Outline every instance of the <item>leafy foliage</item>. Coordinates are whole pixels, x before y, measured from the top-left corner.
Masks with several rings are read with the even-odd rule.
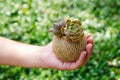
[[[51,41],[53,35],[50,33],[48,31],[52,25],[54,21],[60,17],[66,17],[68,16],[77,18],[81,20],[85,33],[90,33],[93,35],[95,44],[94,51],[92,56],[89,62],[84,66],[77,70],[65,71],[54,70],[48,69],[42,69],[14,67],[6,66],[0,66],[0,79],[3,80],[56,80],[116,80],[120,78],[120,25],[120,0],[67,0],[17,0],[0,0],[0,36],[3,36],[7,38],[26,43],[37,45],[45,45]]]

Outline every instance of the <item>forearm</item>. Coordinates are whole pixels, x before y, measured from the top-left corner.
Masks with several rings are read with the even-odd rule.
[[[30,62],[32,58],[31,57],[35,56],[33,54],[38,52],[38,51],[42,52],[42,47],[34,46],[26,44],[21,43],[14,41],[4,38],[0,37],[0,65],[5,65],[18,66],[27,67],[31,67],[29,66],[33,63],[31,62]]]

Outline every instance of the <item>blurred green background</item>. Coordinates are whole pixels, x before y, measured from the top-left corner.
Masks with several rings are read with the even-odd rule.
[[[53,34],[49,33],[48,32],[48,31],[52,25],[55,20],[61,17],[68,17],[66,16],[77,18],[81,20],[82,21],[82,25],[85,32],[86,33],[91,33],[94,38],[95,45],[93,53],[88,63],[79,69],[75,70],[68,71],[64,71],[49,69],[44,69],[26,68],[16,67],[4,66],[0,66],[0,80],[120,80],[120,0],[0,0],[0,36],[6,37],[7,38],[25,43],[36,45],[45,45],[49,43],[52,39]]]

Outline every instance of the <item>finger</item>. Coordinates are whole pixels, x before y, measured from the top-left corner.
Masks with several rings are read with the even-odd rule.
[[[93,39],[94,38],[90,37],[87,39],[87,43],[89,43],[93,44],[94,42],[93,43]]]
[[[86,35],[87,39],[92,36],[90,35],[92,34],[88,34]]]
[[[93,46],[90,42],[86,47],[87,55],[86,59],[84,63],[85,65],[87,63],[92,53],[93,49]]]
[[[76,69],[83,65],[85,58],[87,53],[84,51],[83,51],[80,56],[78,60],[75,62],[74,62],[70,65],[70,69]]]

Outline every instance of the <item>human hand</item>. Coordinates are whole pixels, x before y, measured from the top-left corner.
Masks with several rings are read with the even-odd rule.
[[[42,68],[51,68],[61,70],[73,70],[78,68],[87,63],[92,53],[93,49],[93,46],[94,42],[93,44],[93,39],[91,35],[90,34],[86,36],[87,38],[87,42],[86,51],[83,51],[80,55],[78,60],[74,62],[63,62],[56,57],[52,49],[52,44],[51,43],[46,46],[47,47],[43,49],[46,49],[42,51],[44,51],[41,58],[42,62],[44,67]]]
[[[79,59],[77,61],[73,62],[63,62],[56,57],[52,49],[52,45],[51,43],[46,46],[38,46],[30,45],[18,42],[4,38],[0,37],[0,45],[1,43],[0,49],[1,47],[0,56],[0,64],[3,65],[19,66],[26,67],[43,68],[51,68],[61,70],[71,70],[76,69],[80,67],[88,61],[92,53],[93,47],[93,40],[91,36],[92,35],[87,35],[87,42],[86,51],[83,51],[80,55]],[[2,46],[3,44],[4,46],[4,47]]]

